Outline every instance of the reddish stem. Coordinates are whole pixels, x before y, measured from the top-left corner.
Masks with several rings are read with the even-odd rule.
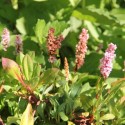
[[[0,117],[0,125],[4,125],[3,121]]]
[[[26,84],[21,77],[17,74],[16,75],[17,77],[20,82],[24,88],[32,94],[33,94],[33,90],[29,87],[31,86],[26,85]]]

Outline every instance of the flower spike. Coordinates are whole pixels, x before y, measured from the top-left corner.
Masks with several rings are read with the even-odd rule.
[[[23,45],[22,40],[20,35],[16,35],[15,44],[16,54],[20,54],[18,53],[23,52]]]
[[[66,81],[70,80],[69,79],[69,67],[68,62],[66,56],[64,59],[64,65],[65,73]]]
[[[54,63],[56,60],[57,50],[61,47],[61,43],[63,40],[64,39],[62,35],[57,36],[59,37],[54,36],[54,34],[55,30],[52,28],[50,28],[49,31],[47,39],[47,47],[49,55],[49,59],[48,59],[50,63]]]
[[[108,77],[112,70],[113,65],[112,62],[116,55],[114,54],[117,47],[115,44],[111,43],[108,45],[107,51],[106,49],[104,56],[100,61],[100,65],[99,68],[102,75],[104,79],[108,78]]]
[[[10,38],[10,34],[8,29],[6,28],[4,28],[3,31],[1,38],[2,37],[1,45],[2,44],[4,52],[5,51],[7,51],[8,46],[9,48]]]
[[[84,63],[85,53],[86,55],[87,49],[87,41],[89,38],[88,30],[87,30],[84,28],[83,27],[81,34],[79,36],[79,41],[77,45],[76,46],[76,55],[75,53],[76,58],[75,62],[76,66],[75,67],[75,71],[77,71],[80,67],[81,69],[81,67]]]

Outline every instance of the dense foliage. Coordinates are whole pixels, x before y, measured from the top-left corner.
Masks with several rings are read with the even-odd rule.
[[[124,110],[125,106],[125,80],[124,76],[125,72],[125,46],[124,48],[125,40],[125,0],[0,0],[0,42],[1,40],[0,49],[0,63],[1,61],[0,70],[0,124],[15,125],[84,125],[120,125],[125,124],[125,114]],[[105,63],[112,69],[112,73],[109,68],[107,73],[104,77],[104,71],[100,67],[105,68],[104,63],[100,64],[106,58],[111,62]],[[81,57],[84,59],[80,66],[78,65],[79,61],[76,57]],[[84,45],[83,50],[85,51],[80,50],[80,45]],[[110,51],[110,46],[114,47],[114,51]],[[112,54],[113,64],[111,64],[112,60],[110,60]],[[86,39],[80,40],[86,35]],[[109,58],[107,56],[106,51],[110,55]],[[81,43],[85,41],[85,45]],[[82,31],[84,34],[82,37]],[[6,41],[10,39],[10,42]]]

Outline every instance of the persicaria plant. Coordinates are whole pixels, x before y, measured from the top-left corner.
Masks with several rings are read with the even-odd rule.
[[[1,103],[6,103],[7,107],[3,106],[0,120],[0,124],[4,125],[4,123],[10,124],[29,125],[90,125],[97,125],[104,124],[108,122],[115,122],[117,119],[113,110],[110,106],[116,93],[123,84],[124,78],[123,78],[112,83],[108,83],[106,82],[113,68],[113,62],[117,57],[115,53],[117,46],[113,43],[108,44],[108,46],[103,56],[102,54],[101,56],[99,68],[100,72],[98,75],[93,75],[79,70],[86,64],[86,60],[85,55],[87,55],[87,49],[89,50],[88,42],[91,37],[87,29],[83,28],[80,33],[78,42],[75,47],[74,58],[71,63],[67,55],[63,56],[60,55],[60,50],[63,45],[63,42],[65,42],[66,36],[61,32],[56,32],[57,29],[49,25],[44,26],[45,29],[49,28],[43,35],[39,35],[38,29],[39,21],[35,28],[36,38],[39,42],[39,46],[41,47],[41,56],[35,56],[35,51],[30,51],[26,53],[26,48],[23,48],[24,43],[21,35],[15,35],[14,45],[15,49],[14,50],[16,54],[14,54],[14,59],[2,56],[2,64],[3,72],[2,83],[0,87],[0,95],[3,99]],[[5,52],[9,51],[10,42],[10,36],[8,28],[4,28],[1,38],[1,43],[2,47]],[[7,111],[7,118],[5,121],[4,114],[5,108],[10,108]],[[117,105],[118,106],[122,105],[122,101],[119,101]],[[41,24],[46,24],[43,20]],[[108,108],[104,109],[108,104]],[[93,85],[90,85],[92,81]],[[11,113],[8,111],[11,110]]]

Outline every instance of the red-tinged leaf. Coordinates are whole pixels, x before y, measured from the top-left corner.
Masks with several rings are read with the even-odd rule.
[[[3,121],[0,117],[0,125],[4,125]]]
[[[21,73],[19,65],[14,61],[10,59],[6,58],[2,58],[2,64],[3,68],[8,74],[9,75],[15,79],[19,80],[18,77],[22,78],[21,77]]]

